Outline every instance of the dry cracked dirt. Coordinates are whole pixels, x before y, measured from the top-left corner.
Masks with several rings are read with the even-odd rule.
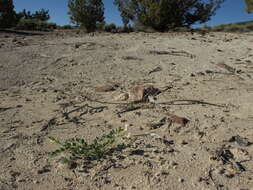
[[[112,34],[106,33],[84,34],[73,31],[56,31],[56,32],[31,35],[24,33],[0,33],[0,190],[18,190],[110,190],[114,189],[123,190],[253,190],[253,44],[253,33],[207,33],[206,35],[185,33],[146,33]],[[111,155],[100,161],[93,161],[91,165],[84,160],[79,161],[78,165],[72,167],[58,163],[56,159],[50,159],[48,155],[59,146],[50,141],[49,136],[64,140],[76,137],[85,139],[90,142],[97,137],[107,133],[113,129],[123,128],[127,126],[128,138],[134,138],[130,146],[115,155]],[[135,102],[127,98],[130,90],[139,85],[150,85],[160,90],[160,93],[144,102]]]

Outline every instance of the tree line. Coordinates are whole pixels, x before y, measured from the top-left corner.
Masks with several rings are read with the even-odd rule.
[[[114,0],[114,5],[117,6],[121,16],[125,29],[131,25],[149,27],[157,31],[164,32],[179,27],[189,27],[194,24],[199,23],[204,23],[210,20],[211,18],[221,6],[225,0]],[[68,0],[69,13],[71,22],[76,25],[84,28],[89,32],[94,31],[99,27],[105,27],[104,8],[103,0]],[[24,9],[22,12],[15,12],[14,7],[13,0],[0,0],[0,28],[7,28],[24,24],[34,24],[34,22],[45,23],[50,19],[49,11],[44,9],[39,10],[33,13]],[[246,11],[249,13],[253,12],[253,0],[244,0],[247,7]],[[110,26],[114,28],[115,24]]]

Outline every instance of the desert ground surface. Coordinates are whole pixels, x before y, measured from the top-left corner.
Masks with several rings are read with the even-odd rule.
[[[1,32],[0,37],[0,190],[18,189],[23,190],[110,190],[114,189],[122,190],[253,190],[253,37],[253,33],[208,33],[204,35],[197,33],[143,33],[115,34],[103,33],[87,34],[60,31],[41,35],[30,35]],[[84,138],[88,141],[119,127],[127,129],[127,136],[134,139],[129,147],[100,161],[93,161],[91,165],[84,160],[75,165],[65,165],[57,162],[57,159],[49,159],[48,155],[59,146],[49,140],[49,136],[64,140],[76,137]],[[151,95],[144,101],[135,101],[132,88],[150,85],[160,90],[159,94]]]

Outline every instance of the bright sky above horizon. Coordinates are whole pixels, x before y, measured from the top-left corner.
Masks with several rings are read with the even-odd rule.
[[[48,9],[51,17],[50,21],[55,22],[60,25],[70,24],[68,13],[67,0],[36,0],[38,1],[32,0],[14,0],[15,10],[18,12],[24,9],[29,10],[33,12],[42,8]],[[207,24],[211,26],[222,24],[237,22],[253,20],[253,13],[248,15],[245,11],[245,7],[244,0],[226,0],[222,6]],[[110,24],[110,23],[114,23],[118,25],[122,25],[121,18],[117,9],[113,4],[113,0],[104,0],[106,22]]]

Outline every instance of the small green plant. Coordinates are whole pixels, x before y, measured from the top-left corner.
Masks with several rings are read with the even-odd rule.
[[[79,138],[75,138],[62,142],[59,140],[53,137],[49,137],[49,139],[59,145],[60,145],[60,148],[59,148],[50,154],[50,157],[53,158],[60,155],[63,153],[67,156],[62,156],[58,161],[65,163],[82,159],[82,160],[86,160],[90,161],[99,160],[103,159],[111,153],[118,148],[122,147],[125,145],[122,143],[117,143],[119,138],[124,136],[124,129],[120,128],[118,129],[110,131],[108,134],[105,134],[100,137],[96,137],[90,144],[85,141],[85,139]]]

